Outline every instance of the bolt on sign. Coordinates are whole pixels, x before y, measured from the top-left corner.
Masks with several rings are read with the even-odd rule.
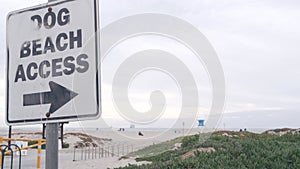
[[[7,77],[6,108],[6,120],[9,125],[41,123],[95,119],[100,116],[100,67],[99,34],[97,33],[99,29],[99,13],[97,0],[61,0],[11,12],[7,15],[7,27],[6,31],[7,39]]]

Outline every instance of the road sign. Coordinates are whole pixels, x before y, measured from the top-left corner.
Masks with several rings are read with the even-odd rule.
[[[100,117],[100,68],[99,45],[99,17],[98,4],[97,0],[65,0],[61,1],[56,1],[45,4],[16,11],[10,12],[7,17],[7,82],[6,105],[7,123],[11,125],[18,124],[49,123],[93,119]]]

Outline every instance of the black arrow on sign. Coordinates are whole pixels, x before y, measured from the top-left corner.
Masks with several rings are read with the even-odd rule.
[[[31,106],[43,104],[51,104],[49,112],[51,114],[67,103],[71,100],[78,95],[78,94],[56,83],[50,80],[49,85],[51,91],[39,93],[25,94],[23,96],[23,106]]]

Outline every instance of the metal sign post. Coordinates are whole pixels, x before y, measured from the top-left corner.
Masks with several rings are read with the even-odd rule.
[[[58,169],[58,123],[48,123],[46,129],[46,169]]]

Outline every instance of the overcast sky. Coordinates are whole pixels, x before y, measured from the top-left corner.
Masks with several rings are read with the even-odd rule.
[[[171,15],[182,19],[194,25],[207,37],[217,53],[223,67],[226,83],[226,103],[223,115],[219,122],[219,127],[254,128],[300,127],[300,77],[300,1],[296,0],[202,0],[179,1],[169,0],[100,0],[101,28],[123,17],[141,13],[159,13]],[[103,112],[102,116],[109,126],[117,126],[130,124],[116,113],[110,95],[112,76],[122,59],[126,58],[126,53],[132,53],[136,48],[136,44],[140,44],[139,48],[158,47],[154,45],[159,42],[172,45],[163,45],[167,50],[171,50],[176,44],[167,39],[146,36],[128,40],[114,49],[103,64]],[[158,72],[146,72],[146,74],[137,77],[131,87],[129,96],[135,108],[141,111],[146,111],[149,107],[149,93],[154,89],[167,90],[167,97],[176,98],[168,104],[164,118],[151,126],[169,127],[164,125],[164,121],[177,117],[171,113],[176,111],[180,104],[178,90],[171,79],[165,75]],[[5,100],[5,78],[4,80],[6,53],[5,48],[6,16],[7,12],[47,2],[39,0],[0,0],[0,90],[0,124],[4,126]],[[185,62],[193,71],[199,88],[201,104],[199,111],[204,113],[209,111],[210,89],[209,79],[201,67],[193,66],[193,62],[185,58]],[[162,83],[151,83],[153,77]]]

